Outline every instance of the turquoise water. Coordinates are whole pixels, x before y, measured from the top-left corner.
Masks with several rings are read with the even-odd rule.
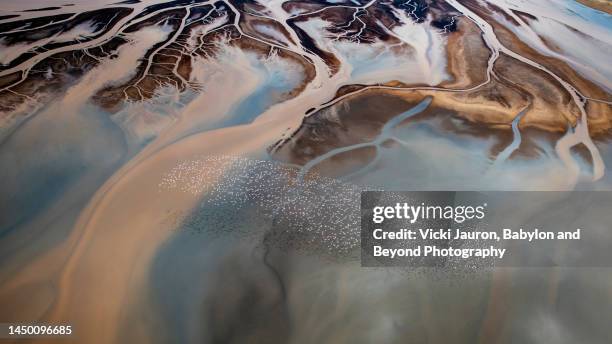
[[[576,1],[568,1],[567,7],[566,11],[572,15],[576,15],[588,22],[596,24],[612,32],[612,16],[606,13],[592,8],[584,5]]]

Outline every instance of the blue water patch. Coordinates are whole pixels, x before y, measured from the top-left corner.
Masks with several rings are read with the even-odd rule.
[[[257,117],[264,112],[270,107],[280,101],[289,92],[298,86],[299,80],[292,80],[291,76],[284,70],[277,68],[272,69],[268,68],[262,63],[258,62],[257,68],[261,70],[265,73],[264,80],[258,89],[240,103],[230,110],[226,119],[221,121],[214,125],[212,129],[232,126],[250,123]]]
[[[612,15],[606,13],[587,6],[580,3],[576,1],[568,1],[567,7],[566,11],[573,15],[579,16],[585,20],[585,21],[597,24],[597,25],[612,31]]]
[[[78,115],[61,113],[64,109],[60,104],[50,104],[34,116],[0,145],[0,165],[8,167],[0,170],[0,214],[10,214],[10,216],[0,216],[0,237],[35,219],[41,212],[56,202],[61,202],[64,195],[84,178],[88,178],[90,184],[81,184],[80,189],[93,193],[125,160],[126,147],[123,134],[106,113],[89,104],[79,109]]]
[[[380,69],[380,68],[386,61],[385,61],[388,57],[386,52],[379,56],[372,54],[373,55],[359,54],[347,54],[347,58],[348,62],[352,68],[351,77],[355,77],[361,74],[364,74],[371,71]],[[373,64],[376,63],[376,65]]]

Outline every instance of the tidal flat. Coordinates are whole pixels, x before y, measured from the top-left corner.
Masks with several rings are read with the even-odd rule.
[[[0,306],[0,323],[67,323],[76,327],[75,342],[97,343],[168,342],[239,343],[408,343],[609,342],[612,274],[606,268],[472,268],[465,263],[436,268],[371,269],[360,266],[359,201],[363,190],[612,190],[610,136],[612,114],[611,73],[606,59],[612,50],[610,17],[596,1],[546,1],[356,1],[230,1],[60,1],[8,0],[0,6]],[[609,204],[596,204],[575,214],[607,214]],[[603,230],[599,244],[609,243]]]

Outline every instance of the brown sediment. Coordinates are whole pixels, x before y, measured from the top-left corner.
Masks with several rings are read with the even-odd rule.
[[[107,33],[108,28],[112,28],[115,24],[132,12],[132,9],[124,8],[111,8],[99,9],[78,14],[72,19],[68,21],[55,23],[52,21],[47,23],[45,18],[42,22],[35,19],[6,23],[10,27],[17,23],[23,25],[11,29],[17,29],[21,27],[26,27],[30,24],[36,26],[27,30],[18,30],[14,32],[8,32],[2,35],[3,44],[9,49],[12,45],[26,43],[35,45],[32,48],[18,56],[7,64],[0,64],[0,71],[17,67],[26,63],[37,54],[56,49],[67,47],[75,43],[84,43],[95,39]],[[92,34],[71,40],[61,41],[54,41],[53,38],[57,35],[75,28],[75,27],[89,22],[98,24],[104,23],[107,30],[92,32]]]
[[[188,87],[174,71],[172,66],[182,64],[182,73],[187,75],[191,74],[185,69],[190,65],[190,61],[180,62],[187,57],[180,53],[183,49],[179,44],[184,44],[186,39],[184,35],[159,51],[155,52],[165,41],[157,44],[150,48],[143,58],[136,74],[130,80],[123,84],[110,86],[100,91],[93,98],[94,102],[111,111],[117,110],[122,102],[128,100],[143,100],[153,97],[157,89],[164,85],[173,85],[182,91]],[[128,27],[125,32],[134,32],[156,23],[165,17],[167,25],[172,25],[173,29],[168,40],[180,26],[180,19],[186,14],[186,10],[181,9],[163,12],[140,23]],[[150,58],[151,62],[148,73],[143,76]],[[181,34],[188,35],[187,30]]]
[[[10,85],[13,84],[21,79],[23,71],[16,71],[16,72],[0,77],[0,88],[2,88]]]
[[[464,112],[459,112],[442,107],[436,107],[434,101],[432,104],[426,110],[419,114],[406,120],[402,125],[427,121],[434,121],[437,128],[447,133],[492,140],[494,141],[489,148],[488,155],[493,160],[513,141],[514,137],[511,127],[511,123],[488,123],[468,121],[469,115]],[[521,134],[521,143],[517,149],[510,155],[509,160],[535,160],[547,154],[543,147],[553,150],[556,142],[564,135],[564,132],[554,132],[535,127],[523,127],[521,122],[520,128]],[[434,98],[435,101],[439,96]]]
[[[555,143],[565,134],[558,132],[552,132],[534,128],[521,128],[521,143],[517,149],[510,155],[509,159],[536,160],[547,154],[547,152],[543,149],[542,145],[546,144],[549,149],[554,149]]]
[[[426,96],[433,96],[432,102],[428,108],[421,113],[404,121],[400,126],[413,122],[427,120],[435,118],[441,129],[449,132],[486,138],[496,137],[496,142],[491,149],[490,155],[495,156],[512,141],[511,123],[521,110],[528,106],[529,102],[514,90],[494,81],[485,89],[466,94],[434,91],[370,90],[343,100],[306,118],[301,126],[291,139],[275,153],[275,158],[301,165],[335,148],[371,141],[377,136],[386,122],[394,116],[411,108]],[[499,105],[499,97],[507,98],[506,102],[514,104],[503,107]],[[487,99],[493,95],[497,96],[493,99]]]
[[[341,97],[352,92],[355,92],[367,86],[365,85],[359,85],[354,84],[350,85],[344,85],[339,88],[336,93],[334,97],[334,99]]]
[[[387,148],[391,148],[398,147],[399,145],[399,144],[396,140],[390,139],[388,139],[386,140],[379,145],[382,147]]]
[[[310,172],[320,175],[332,177],[338,177],[349,174],[354,171],[359,170],[375,159],[377,152],[376,148],[373,146],[368,146],[355,149],[350,151],[337,154],[323,161],[313,168]]]
[[[495,141],[490,148],[489,155],[493,159],[512,142],[514,136],[512,130],[512,122],[519,113],[530,106],[529,100],[521,97],[519,93],[505,85],[494,81],[491,87],[502,89],[507,93],[505,97],[511,96],[513,100],[513,106],[503,106],[499,105],[497,111],[485,109],[481,110],[477,103],[470,106],[463,107],[454,105],[458,101],[455,98],[445,99],[446,94],[440,93],[434,96],[432,103],[429,108],[424,111],[420,114],[407,120],[410,121],[416,121],[434,118],[437,118],[440,128],[446,132],[485,139],[492,139]],[[487,106],[494,106],[495,100],[489,100]],[[488,119],[488,113],[493,115]]]
[[[387,29],[391,30],[397,25],[397,21],[395,17],[389,14],[388,9],[382,6],[371,6],[368,10],[371,16],[378,19]]]
[[[183,79],[188,80],[189,80],[192,69],[192,57],[189,55],[183,55],[178,61],[177,72]]]
[[[432,104],[429,106],[449,109],[457,112],[457,116],[469,122],[487,127],[509,127],[513,119],[524,109],[529,105],[529,101],[519,92],[515,89],[495,79],[487,84],[474,90],[465,92],[455,92],[431,90],[424,90],[407,92],[400,90],[392,90],[391,93],[410,100],[421,99],[426,96],[433,96]]]
[[[125,100],[140,100],[149,99],[154,96],[157,89],[165,85],[176,87],[180,92],[196,86],[186,83],[182,79],[189,81],[192,70],[192,55],[197,55],[203,58],[212,58],[218,54],[220,45],[214,43],[228,39],[228,43],[236,46],[243,50],[255,52],[263,57],[267,56],[273,51],[281,58],[288,59],[302,66],[305,76],[301,84],[284,96],[283,101],[300,93],[308,82],[314,78],[314,67],[305,58],[285,49],[275,48],[269,45],[246,36],[241,36],[237,29],[232,26],[196,37],[202,42],[206,42],[189,54],[182,53],[187,38],[199,29],[200,25],[191,25],[173,42],[153,56],[148,75],[143,75],[149,56],[159,45],[152,47],[143,60],[135,76],[123,84],[110,86],[100,91],[94,98],[95,102],[110,112],[117,112]],[[270,24],[258,18],[251,18],[240,28],[255,36],[260,35],[256,32],[250,32],[253,23],[258,22]],[[173,22],[176,31],[179,22]],[[134,30],[144,27],[140,23]],[[173,70],[173,65],[177,65],[176,74]],[[182,13],[178,11],[174,14],[178,16]],[[148,20],[154,22],[157,17]],[[284,43],[274,42],[281,45],[287,45]],[[264,37],[264,41],[270,40]]]
[[[46,11],[57,10],[61,9],[61,7],[53,6],[51,7],[47,7],[31,9],[24,10],[21,12],[29,12]]]
[[[7,87],[5,91],[0,91],[0,111],[5,115],[19,107],[29,100],[34,100],[41,105],[46,103],[53,95],[64,90],[72,83],[94,67],[99,64],[99,59],[109,56],[111,52],[127,41],[121,37],[115,36],[104,44],[90,48],[85,52],[81,50],[67,51],[54,54],[38,62],[30,68],[25,76],[27,69],[0,77],[0,87]],[[4,36],[4,40],[10,43],[32,42],[72,28],[87,21],[104,22],[109,28],[122,18],[129,14],[133,10],[126,8],[108,8],[99,10],[89,11],[76,15],[74,19],[67,22],[58,22],[72,17],[71,13],[39,18],[35,18],[1,24],[0,31],[17,29],[23,26],[31,26],[29,30],[12,33]],[[31,58],[44,51],[67,46],[75,42],[49,42],[29,52],[22,54],[6,65],[0,66],[0,70],[5,70],[19,65],[28,63]],[[108,31],[100,31],[91,36],[87,40],[97,38]],[[87,41],[80,39],[79,44]],[[20,81],[23,75],[25,80]]]
[[[527,22],[532,21],[537,21],[538,19],[537,17],[532,15],[528,13],[517,10],[511,10],[511,11],[522,19]]]
[[[328,108],[323,109],[304,119],[300,127],[287,142],[274,153],[275,159],[302,165],[314,158],[336,148],[370,141],[375,139],[386,122],[393,117],[413,107],[417,103],[379,90],[370,90],[360,95],[350,97]]]
[[[575,125],[580,115],[579,109],[565,89],[552,77],[546,73],[502,54],[496,62],[494,69],[496,76],[489,84],[470,92],[455,92],[457,93],[431,91],[411,92],[410,98],[417,94],[434,96],[430,109],[413,118],[415,120],[421,116],[427,115],[431,108],[437,107],[456,111],[455,117],[462,118],[476,127],[505,137],[491,153],[495,155],[512,141],[511,123],[521,111],[526,110],[519,124],[523,139],[521,145],[510,158],[535,156],[542,153],[537,146],[528,136],[538,137],[544,141],[552,143],[559,139],[566,131],[569,124]],[[590,102],[587,111],[593,111],[590,107],[605,108],[606,104]],[[480,136],[475,131],[474,136]]]
[[[610,14],[612,14],[612,2],[609,0],[576,0],[584,5],[598,10]]]
[[[500,42],[509,49],[531,60],[536,61],[548,69],[552,72],[571,84],[580,92],[587,97],[605,100],[612,101],[612,95],[591,81],[583,77],[578,73],[568,64],[555,58],[543,55],[539,53],[528,45],[520,40],[516,35],[496,20],[492,13],[467,1],[465,5],[480,16],[486,18],[493,28]],[[610,128],[608,124],[602,121],[596,122],[589,121],[589,131],[594,134],[601,132],[608,131]],[[612,118],[612,111],[608,111],[605,116]],[[590,119],[591,113],[586,112]],[[607,125],[604,127],[599,127],[599,125]]]
[[[384,124],[393,115],[363,110],[380,102],[384,102],[387,108],[397,108],[396,114],[406,110],[428,95],[433,97],[431,104],[426,110],[400,124],[434,119],[441,130],[457,134],[485,138],[495,138],[488,154],[493,158],[512,142],[513,138],[511,127],[512,121],[525,110],[519,126],[522,132],[530,133],[552,143],[565,133],[569,124],[575,125],[580,115],[578,108],[569,94],[553,77],[542,71],[502,54],[494,66],[495,77],[486,85],[467,92],[456,92],[429,90],[410,91],[373,89],[347,98],[306,118],[300,128],[292,137],[275,155],[277,159],[302,164],[335,148],[370,141],[375,137]],[[535,142],[526,138],[511,158],[536,156],[542,152]],[[386,105],[391,100],[403,99],[400,106]],[[341,158],[337,157],[333,165],[338,165]],[[591,106],[600,107],[605,104],[597,103]],[[353,85],[353,89],[360,89],[361,85]],[[346,94],[347,88],[337,91]]]
[[[577,88],[582,93],[586,96],[595,98],[612,100],[612,96],[597,85],[581,76],[570,66],[566,63],[555,58],[543,55],[538,52],[522,41],[511,31],[496,20],[492,13],[488,12],[477,6],[467,5],[472,11],[485,18],[492,26],[500,42],[509,49],[523,56],[541,64]]]
[[[495,12],[500,15],[505,19],[512,24],[516,26],[520,25],[514,18],[501,8],[498,6],[489,2],[486,2],[487,7],[492,11]]]
[[[512,38],[505,35],[510,33],[505,29],[495,29],[501,41],[510,49],[543,65],[557,75],[574,86],[580,92],[587,97],[611,101],[612,95],[602,89],[597,85],[581,76],[568,65],[566,63],[550,57],[547,57],[537,53],[515,37]],[[591,111],[587,111],[589,130],[594,136],[610,130],[610,119],[612,119],[612,109],[606,106],[605,111],[600,112],[597,117],[593,117],[594,113]],[[555,80],[550,81],[560,87],[560,83]],[[516,65],[526,65],[517,61]],[[498,32],[505,32],[501,34]],[[604,110],[604,108],[599,109]]]
[[[494,157],[512,141],[511,123],[519,113],[525,111],[519,124],[520,130],[527,136],[531,135],[552,144],[566,131],[569,125],[575,126],[581,115],[580,109],[566,89],[554,77],[543,71],[501,53],[494,66],[495,74],[488,84],[467,92],[380,90],[376,94],[397,96],[412,104],[426,96],[434,96],[429,108],[406,122],[445,115],[449,121],[439,121],[443,129],[455,133],[466,133],[479,137],[497,137],[497,143],[492,146],[490,154]],[[447,47],[448,69],[454,80],[439,85],[448,89],[464,89],[484,83],[490,52],[483,40],[480,29],[472,21],[460,20],[457,31],[449,34]],[[341,131],[352,131],[347,129],[353,122],[347,119],[329,122],[328,113],[333,110],[328,108],[310,116],[294,134],[289,142],[279,149],[276,156],[294,163],[301,164],[334,148],[368,141],[372,134],[362,133],[363,139],[355,141],[342,136]],[[508,30],[494,22],[495,30],[504,37],[500,39],[508,48],[528,57],[543,64],[569,82],[578,82],[582,89],[591,91],[586,95],[606,98],[608,94],[596,85],[578,75],[570,66],[555,59],[542,56],[520,41]],[[606,104],[589,101],[586,109],[590,120],[591,132],[609,132],[610,107]],[[520,146],[510,158],[528,158],[544,154],[539,144],[525,136]],[[336,109],[342,104],[356,103],[359,97],[371,98],[370,90],[331,106]],[[336,97],[361,89],[364,85],[349,85],[338,89]],[[397,82],[388,82],[386,86],[403,87],[420,85],[407,85]],[[371,123],[373,132],[379,130],[382,124]],[[456,127],[457,119],[463,123],[460,127]],[[338,119],[340,111],[334,110]]]
[[[469,20],[458,20],[458,30],[448,35],[447,47],[446,51],[448,71],[454,78],[450,81],[445,81],[439,85],[446,88],[462,89],[477,85],[486,81],[486,73],[490,52],[483,40],[479,29],[476,24]]]
[[[19,17],[21,15],[13,14],[11,15],[0,15],[0,20],[5,20]],[[0,31],[7,31],[5,30],[1,30],[1,25],[0,27]]]
[[[146,20],[128,27],[125,32],[134,32],[149,26],[157,25],[160,21],[164,20],[166,25],[170,24],[173,28],[171,36],[177,34],[176,39],[158,52],[154,51],[166,42],[161,42],[152,47],[145,56],[135,76],[130,80],[121,85],[116,85],[103,90],[94,98],[97,102],[111,112],[115,111],[124,100],[142,100],[154,97],[156,89],[168,85],[176,87],[180,92],[188,88],[198,88],[189,83],[192,67],[192,56],[197,55],[204,57],[213,57],[216,53],[219,47],[214,43],[228,37],[232,38],[240,36],[235,27],[229,26],[211,33],[201,34],[197,32],[205,25],[205,21],[200,19],[207,15],[211,20],[219,17],[218,12],[211,12],[214,7],[208,5],[192,9],[189,18],[191,22],[184,27],[182,32],[177,33],[181,23],[181,19],[187,14],[185,9],[177,9],[164,11]],[[193,51],[186,51],[187,41],[192,35],[200,45]],[[143,74],[150,57],[152,61],[148,75]],[[176,72],[172,69],[176,66]],[[136,84],[136,80],[141,80]]]
[[[291,13],[295,11],[299,11],[300,13],[305,12],[310,12],[318,10],[324,7],[325,5],[312,2],[300,1],[287,1],[282,4],[282,8],[288,13]]]
[[[387,41],[393,37],[381,30],[374,30],[370,28],[377,27],[378,20],[385,22],[391,20],[381,20],[389,17],[386,13],[376,10],[375,6],[371,6],[365,10],[361,10],[359,17],[360,21],[352,21],[353,15],[358,10],[354,8],[342,7],[331,8],[317,15],[320,19],[333,24],[326,29],[334,36],[337,36],[339,40],[354,41],[358,41],[361,43],[372,43],[378,40]]]
[[[510,123],[489,123],[475,122],[468,120],[469,114],[439,105],[445,103],[436,101],[436,97],[434,97],[432,102],[428,108],[416,115],[407,119],[398,126],[400,127],[423,122],[429,122],[445,134],[449,133],[455,135],[482,139],[493,140],[489,148],[488,155],[492,160],[511,143],[513,139],[513,135]]]
[[[526,113],[521,121],[521,128],[534,127],[544,130],[552,131],[565,132],[569,124],[575,126],[581,115],[580,111],[570,95],[552,76],[529,65],[525,64],[505,55],[501,55],[497,61],[495,67],[495,71],[508,80],[512,81],[515,85],[523,90],[531,96],[531,107]]]
[[[87,54],[80,50],[76,51],[69,51],[55,54],[41,61],[34,65],[24,80],[19,82],[23,72],[16,72],[0,78],[0,82],[4,87],[15,84],[4,91],[0,91],[0,113],[8,114],[29,100],[34,100],[43,105],[52,98],[54,94],[61,92],[90,70],[99,64],[99,59],[106,57],[108,53],[115,50],[127,41],[120,37],[114,37],[113,39],[101,46],[89,49]],[[2,114],[0,114],[0,122],[2,119]]]
[[[340,68],[341,63],[339,59],[332,53],[328,51],[324,50],[320,48],[318,43],[311,37],[301,28],[297,25],[300,21],[307,20],[309,16],[305,16],[297,19],[293,19],[287,20],[287,24],[292,28],[300,41],[300,44],[306,49],[320,57],[325,63],[329,68],[331,74],[334,75]]]
[[[612,137],[612,105],[604,103],[588,100],[585,107],[586,112],[589,114],[589,133],[594,140],[607,141]]]
[[[271,42],[282,46],[287,47],[287,42],[290,42],[294,44],[298,42],[293,42],[290,35],[286,30],[285,27],[276,21],[265,18],[244,14],[241,18],[240,27],[242,31],[252,36],[257,37],[265,41]],[[256,25],[260,25],[269,27],[276,32],[281,34],[285,39],[285,41],[280,41],[276,40],[276,38],[257,30]]]
[[[321,110],[305,119],[301,127],[287,143],[274,153],[274,159],[301,165],[333,149],[372,141],[378,136],[385,123],[395,116],[410,109],[425,97],[434,93],[424,91],[406,92],[390,90],[370,90],[363,93],[346,99],[328,108]],[[510,122],[491,122],[487,123],[470,121],[469,107],[463,111],[450,108],[453,104],[462,102],[439,93],[433,97],[432,102],[424,111],[399,123],[398,127],[424,122],[430,123],[441,131],[467,137],[474,137],[491,140],[488,154],[492,159],[514,140]],[[348,174],[369,163],[374,157],[375,147],[368,149],[360,149],[336,155],[321,163],[321,168],[311,170],[323,175],[335,177]],[[394,145],[393,140],[384,142],[385,146]],[[385,108],[379,105],[385,103]]]
[[[234,7],[244,13],[242,14],[244,15],[248,15],[253,13],[264,14],[265,14],[266,7],[260,4],[255,1],[238,1],[233,3]]]
[[[572,155],[579,157],[579,159],[583,161],[588,166],[593,166],[593,161],[592,156],[588,148],[582,143],[579,144],[574,146],[570,148],[570,151]]]
[[[523,102],[507,108],[496,104],[494,100],[478,102],[468,104],[451,94],[443,92],[424,91],[370,90],[346,99],[329,108],[323,109],[305,119],[302,125],[292,138],[273,154],[275,159],[303,166],[309,161],[336,148],[369,142],[375,139],[386,122],[396,115],[411,108],[426,96],[433,96],[432,101],[428,108],[398,124],[398,128],[419,123],[428,123],[441,132],[460,136],[483,139],[487,144],[489,158],[493,160],[515,139],[510,124],[524,106],[529,106],[529,101],[516,92],[509,89],[505,91]],[[564,135],[564,131],[550,131],[533,124],[524,125],[521,120],[521,143],[508,159],[536,159],[547,154],[545,149],[554,150],[555,142]],[[349,174],[372,161],[374,146],[369,149],[360,149],[336,155],[318,165],[312,171],[322,175],[335,177]],[[377,104],[389,104],[381,111],[369,111],[373,109],[381,109]],[[383,144],[388,147],[395,145],[394,141],[388,140]],[[503,88],[507,87],[498,82],[495,87]],[[485,117],[497,111],[497,116]]]

